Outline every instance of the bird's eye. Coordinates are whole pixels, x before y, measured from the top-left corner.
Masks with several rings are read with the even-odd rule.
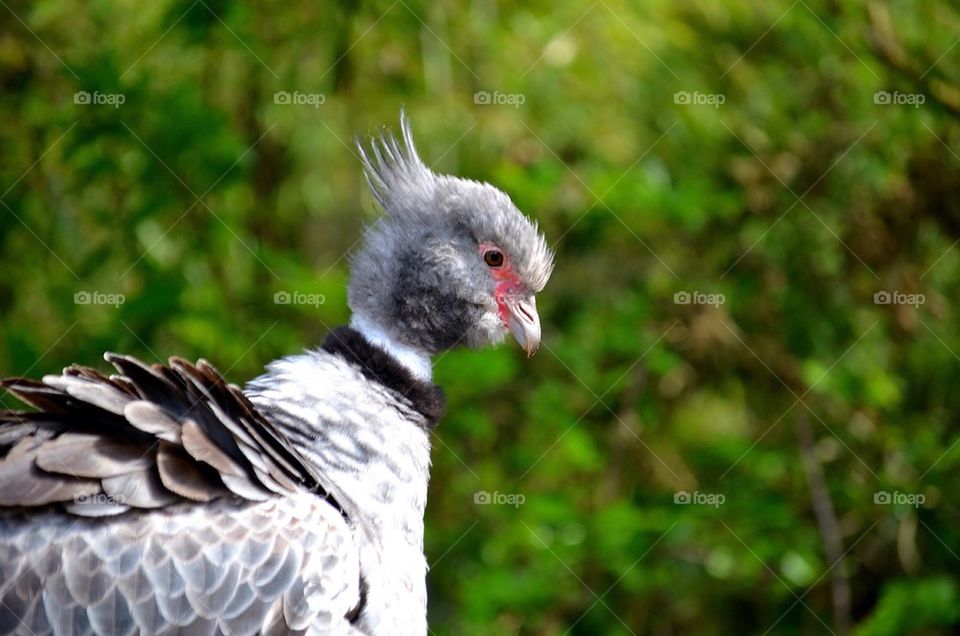
[[[483,257],[486,264],[491,267],[499,267],[503,265],[504,260],[504,256],[502,252],[498,250],[489,250],[484,253]]]

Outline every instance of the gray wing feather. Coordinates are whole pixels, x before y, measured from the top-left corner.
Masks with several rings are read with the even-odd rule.
[[[202,510],[190,505],[185,512],[176,507],[120,517],[108,521],[83,519],[52,511],[29,518],[0,517],[0,600],[8,609],[0,609],[0,633],[27,629],[19,619],[30,619],[34,633],[165,633],[169,632],[247,634],[280,630],[286,633],[327,624],[327,634],[352,633],[352,628],[344,617],[359,601],[359,560],[352,533],[340,513],[321,499],[307,494],[238,506],[224,499],[214,502]],[[36,540],[30,527],[38,522],[47,529],[42,541]]]
[[[155,466],[151,466],[145,470],[137,471],[106,478],[101,480],[103,491],[109,498],[128,506],[145,509],[162,507],[178,501],[179,497],[165,488],[162,483],[158,472]]]
[[[175,444],[180,444],[180,424],[158,405],[144,400],[137,400],[129,402],[125,407],[123,413],[127,421],[139,430]]]
[[[43,378],[44,384],[59,390],[78,400],[98,407],[113,414],[122,415],[124,407],[132,399],[130,395],[118,389],[111,383],[104,383],[94,379],[69,375],[48,375]]]
[[[235,386],[226,384],[214,368],[201,360],[196,366],[175,358],[168,366],[146,365],[132,357],[106,355],[122,375],[108,377],[90,368],[70,367],[41,383],[21,378],[0,383],[40,412],[0,411],[0,633],[63,634],[154,634],[357,633],[346,618],[360,602],[359,553],[341,506],[326,496],[322,477]]]
[[[101,434],[63,433],[54,439],[43,444],[38,450],[36,461],[38,467],[49,472],[60,473],[69,473],[79,477],[99,478],[113,476],[144,469],[150,466],[150,459],[143,449],[134,444],[116,440],[106,439]]]
[[[61,376],[45,376],[43,383],[17,378],[0,381],[0,386],[39,408],[41,412],[0,411],[0,506],[39,506],[60,502],[72,513],[87,516],[118,514],[127,509],[116,504],[142,509],[162,507],[185,499],[204,502],[230,494],[255,502],[308,489],[325,496],[321,477],[234,385],[228,385],[214,368],[202,360],[195,366],[181,359],[171,358],[169,366],[149,366],[129,356],[105,355],[123,375],[109,377],[86,367],[68,367]]]
[[[42,505],[55,502],[70,500],[98,493],[100,489],[98,480],[74,478],[69,480],[43,471],[36,466],[36,447],[30,448],[31,440],[21,441],[0,465],[0,506],[18,506],[29,502],[33,505]],[[20,452],[13,452],[19,448]]]

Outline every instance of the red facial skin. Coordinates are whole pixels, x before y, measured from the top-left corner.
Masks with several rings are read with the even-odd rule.
[[[504,326],[508,326],[510,315],[506,302],[506,298],[523,294],[524,285],[514,270],[508,254],[493,243],[485,242],[479,245],[479,251],[482,258],[487,251],[496,250],[503,254],[503,264],[498,267],[487,266],[497,284],[495,288],[495,297],[498,307],[498,313]]]

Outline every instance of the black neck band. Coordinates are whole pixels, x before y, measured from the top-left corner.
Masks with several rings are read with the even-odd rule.
[[[409,370],[383,349],[372,344],[359,332],[347,326],[342,326],[334,329],[329,333],[321,348],[325,351],[338,356],[353,364],[357,365],[364,376],[396,392],[426,419],[427,428],[431,430],[437,425],[444,412],[445,406],[445,397],[442,389],[436,384],[417,379]]]

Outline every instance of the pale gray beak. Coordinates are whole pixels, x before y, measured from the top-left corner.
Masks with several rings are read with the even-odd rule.
[[[536,308],[535,297],[531,296],[524,298],[516,298],[505,302],[509,314],[508,327],[515,338],[527,353],[528,357],[532,357],[539,348],[541,340],[541,327],[539,318]]]

